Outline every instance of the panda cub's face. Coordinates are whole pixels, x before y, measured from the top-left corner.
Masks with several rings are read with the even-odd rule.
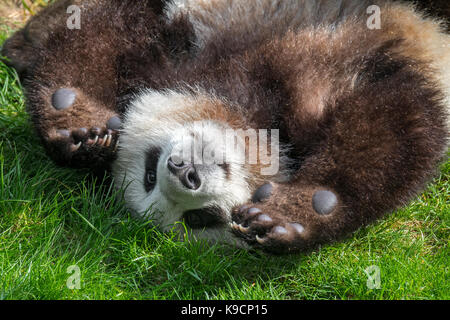
[[[250,198],[249,175],[248,171],[242,163],[242,157],[245,157],[245,148],[237,147],[223,158],[218,155],[225,155],[224,132],[229,129],[227,124],[219,121],[203,120],[205,109],[210,107],[210,101],[201,97],[170,91],[162,92],[147,91],[138,97],[131,105],[125,117],[117,159],[112,168],[116,185],[123,188],[126,203],[138,216],[153,220],[166,231],[173,228],[183,233],[184,227],[177,222],[184,221],[194,236],[215,241],[219,240],[229,242],[232,237],[229,232],[230,212],[235,206],[245,203]]]

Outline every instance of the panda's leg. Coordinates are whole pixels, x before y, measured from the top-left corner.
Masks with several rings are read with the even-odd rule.
[[[289,183],[266,186],[256,192],[253,200],[263,200],[258,203],[251,203],[238,207],[233,211],[231,224],[234,234],[254,246],[276,253],[305,250],[339,239],[404,204],[414,195],[421,190],[435,173],[447,147],[448,128],[446,127],[445,104],[438,86],[419,72],[406,66],[394,74],[381,79],[372,79],[338,101],[334,109],[328,111],[325,127],[321,128],[324,138],[301,164],[300,168]]]
[[[36,59],[23,84],[27,98],[27,108],[36,129],[50,157],[60,165],[72,167],[107,168],[115,156],[122,114],[117,105],[119,94],[119,83],[118,69],[125,67],[118,63],[120,56],[136,47],[144,47],[158,36],[158,25],[164,1],[122,1],[116,0],[102,1],[77,1],[80,5],[80,28],[69,28],[66,24],[67,14],[66,9],[59,13],[64,16],[63,23],[57,27],[51,26],[54,30],[48,35],[44,46],[38,51]]]
[[[30,72],[33,66],[36,61],[40,51],[44,48],[45,44],[48,39],[50,34],[54,32],[59,26],[64,24],[67,19],[67,8],[71,5],[80,3],[80,0],[60,0],[48,6],[39,13],[31,18],[23,29],[17,31],[1,45],[1,55],[6,57],[5,63],[15,69],[22,81]]]
[[[83,29],[78,32],[64,29],[52,35],[51,42],[40,52],[38,60],[32,70],[23,83],[27,99],[27,108],[34,126],[44,145],[49,156],[60,165],[74,167],[97,167],[106,166],[114,157],[114,152],[121,123],[120,116],[116,111],[116,68],[115,61],[118,53],[108,40],[114,40],[113,35],[105,35],[106,30],[98,30],[91,32]],[[93,50],[96,41],[104,42],[100,49]],[[103,32],[103,39],[98,39],[94,32]],[[94,19],[89,21],[94,24]]]

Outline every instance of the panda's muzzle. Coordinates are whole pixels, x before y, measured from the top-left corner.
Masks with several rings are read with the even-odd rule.
[[[179,179],[183,186],[190,190],[198,190],[201,185],[201,180],[194,165],[191,163],[187,163],[182,160],[179,157],[173,156],[168,159],[167,165],[170,172],[175,175]]]

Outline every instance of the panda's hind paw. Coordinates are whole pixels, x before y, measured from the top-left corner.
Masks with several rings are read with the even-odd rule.
[[[329,242],[343,233],[340,228],[345,225],[343,210],[345,206],[341,204],[337,193],[325,187],[310,185],[293,185],[265,184],[256,190],[252,198],[252,202],[235,208],[232,212],[231,232],[238,238],[253,247],[274,253],[285,253],[306,250],[313,248],[324,242]]]
[[[59,164],[64,166],[79,167],[95,167],[102,166],[105,162],[109,163],[109,159],[113,159],[118,147],[119,135],[119,131],[110,129],[106,127],[102,128],[96,127],[88,129],[84,128],[68,129],[59,129],[52,131],[46,141],[46,145],[54,160]]]

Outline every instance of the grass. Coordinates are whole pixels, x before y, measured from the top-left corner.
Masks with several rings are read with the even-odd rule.
[[[4,65],[0,65],[0,299],[450,299],[448,268],[449,263],[450,161],[442,165],[441,174],[424,192],[407,207],[394,213],[379,223],[360,230],[351,238],[343,242],[327,246],[310,254],[275,257],[244,251],[221,245],[210,246],[200,242],[177,242],[172,234],[163,234],[150,225],[130,218],[119,197],[106,181],[94,181],[87,172],[56,167],[46,156],[32,129],[27,115],[24,111],[25,100],[15,73]],[[365,271],[369,266],[377,266],[380,271],[380,289],[370,289],[367,284],[368,276]],[[69,290],[67,284],[73,274],[67,269],[75,264],[80,270],[80,289]],[[0,44],[6,37],[8,32],[0,27]]]

